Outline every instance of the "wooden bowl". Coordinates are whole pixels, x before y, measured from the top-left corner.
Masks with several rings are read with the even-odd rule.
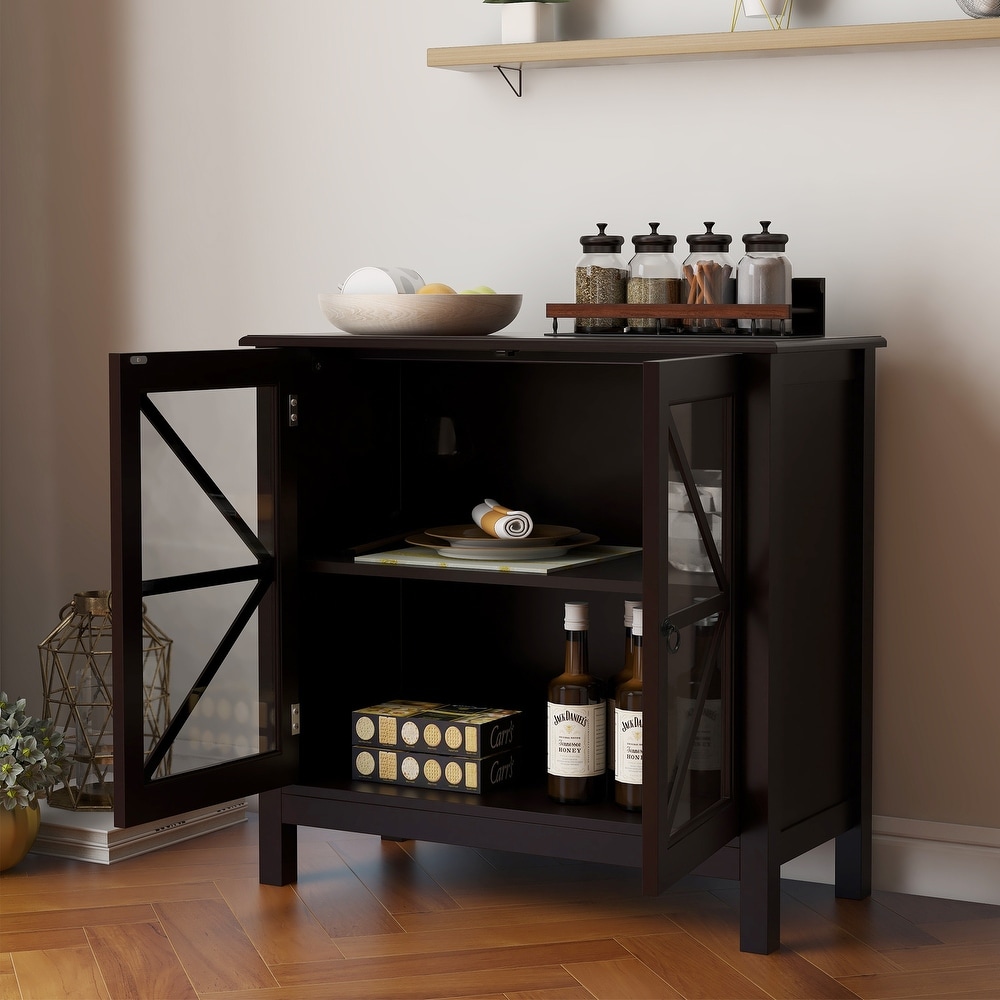
[[[346,333],[374,336],[482,336],[501,330],[514,320],[522,304],[522,294],[319,294],[319,303],[329,322]]]

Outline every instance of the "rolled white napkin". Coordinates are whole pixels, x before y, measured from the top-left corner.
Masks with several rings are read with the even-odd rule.
[[[482,530],[496,538],[513,539],[525,538],[530,535],[534,527],[532,519],[526,511],[512,510],[500,505],[497,501],[487,498],[484,502],[477,505],[472,512],[473,520]]]

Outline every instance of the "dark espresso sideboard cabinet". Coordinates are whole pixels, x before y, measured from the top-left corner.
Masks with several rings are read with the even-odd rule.
[[[427,337],[284,336],[244,338],[241,350],[111,356],[116,825],[131,826],[260,792],[260,878],[272,885],[296,880],[296,827],[311,826],[629,866],[640,870],[643,892],[655,894],[694,871],[739,880],[742,949],[765,954],[778,946],[780,864],[836,837],[836,894],[859,899],[870,892],[873,485],[876,337],[564,336]],[[644,809],[631,814],[607,800],[582,807],[552,803],[546,795],[545,710],[547,681],[562,669],[564,602],[589,602],[591,671],[606,680],[621,668],[624,600],[642,600],[645,624]],[[520,709],[525,723],[511,783],[482,794],[353,780],[351,710],[399,698]],[[550,573],[401,564],[390,557],[356,560],[403,547],[416,532],[471,522],[471,508],[487,497],[530,512],[537,524],[566,525],[631,553]],[[169,691],[152,693],[143,655],[152,634],[171,639]]]

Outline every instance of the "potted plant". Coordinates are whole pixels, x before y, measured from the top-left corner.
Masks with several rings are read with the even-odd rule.
[[[543,0],[537,3],[530,0],[484,0],[485,3],[498,3],[504,5],[501,14],[501,40],[502,44],[530,42],[552,41],[556,37],[554,4],[566,2],[568,0]]]
[[[54,727],[51,720],[32,717],[25,713],[26,702],[23,698],[12,704],[5,693],[0,693],[0,813],[0,870],[5,870],[22,860],[33,844],[40,825],[40,813],[37,796],[59,781],[64,773],[65,748],[63,734]]]

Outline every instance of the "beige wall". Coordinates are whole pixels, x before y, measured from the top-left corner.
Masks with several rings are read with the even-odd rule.
[[[497,41],[498,8],[471,0],[374,0],[352,5],[314,0],[66,0],[2,0],[2,594],[2,686],[36,699],[40,689],[35,647],[75,591],[109,585],[106,355],[111,350],[229,348],[244,334],[327,330],[315,300],[358,265],[387,262],[417,267],[426,279],[523,291],[526,303],[513,329],[544,332],[544,303],[570,298],[579,237],[600,220],[628,238],[654,219],[681,241],[709,218],[738,239],[765,217],[791,236],[788,252],[799,275],[826,275],[831,334],[883,334],[878,400],[875,698],[875,811],[879,816],[998,831],[1000,536],[993,510],[1000,491],[1000,344],[995,277],[1000,218],[999,46],[715,61],[526,72],[521,100],[497,76],[426,69],[426,47]],[[572,0],[567,30],[626,34],[729,29],[730,0],[700,0],[693,15],[681,0]],[[962,18],[953,0],[883,0],[881,20]],[[798,0],[799,24],[864,17],[867,4]]]

